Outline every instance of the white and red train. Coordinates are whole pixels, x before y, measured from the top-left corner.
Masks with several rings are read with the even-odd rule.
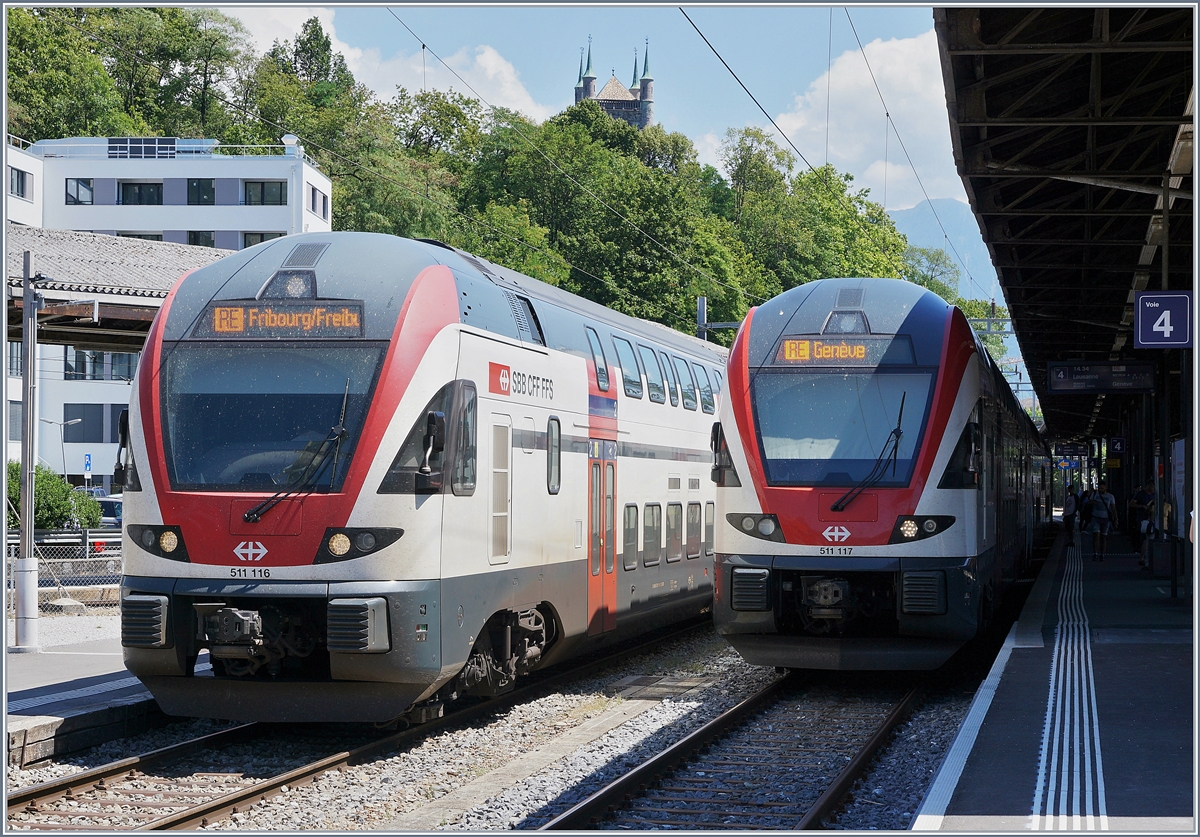
[[[714,612],[717,629],[751,664],[813,669],[932,669],[943,663],[984,625],[1006,585],[1025,572],[1036,539],[1050,523],[1048,454],[1040,436],[960,310],[913,283],[886,279],[825,279],[791,289],[749,312],[730,351],[727,392],[713,436],[718,515]]]
[[[125,504],[122,640],[127,668],[144,681],[167,714],[272,721],[389,721],[400,716],[427,717],[458,694],[499,694],[524,672],[707,610],[711,605],[716,488],[709,479],[711,426],[722,403],[725,350],[660,326],[628,317],[443,245],[372,234],[339,232],[285,237],[250,248],[183,276],[171,291],[151,329],[134,384],[118,470]],[[197,657],[207,650],[212,670],[197,671]]]

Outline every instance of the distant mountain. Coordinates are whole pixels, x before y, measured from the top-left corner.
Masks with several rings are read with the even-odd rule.
[[[888,211],[899,231],[906,236],[910,245],[921,247],[945,249],[961,268],[965,265],[959,291],[964,298],[989,299],[997,276],[987,249],[982,240],[978,225],[968,205],[952,198],[925,201],[910,209]],[[947,236],[957,251],[958,259],[946,240]],[[968,272],[975,279],[973,284],[967,276]],[[1000,295],[997,285],[996,292],[998,299]]]

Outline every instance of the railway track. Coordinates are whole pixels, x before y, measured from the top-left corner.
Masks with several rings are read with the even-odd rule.
[[[538,830],[627,829],[642,830],[672,828],[701,830],[820,829],[822,819],[837,809],[857,778],[865,772],[876,752],[886,744],[893,728],[909,717],[920,690],[916,687],[900,698],[898,688],[888,696],[875,697],[832,687],[803,688],[795,674],[780,678],[549,822]]]
[[[7,796],[7,829],[78,831],[172,830],[201,828],[289,790],[313,781],[324,772],[378,758],[409,742],[454,725],[463,725],[508,708],[540,692],[591,674],[613,663],[642,653],[698,628],[698,622],[652,638],[640,644],[542,676],[498,698],[465,706],[424,724],[387,735],[369,734],[363,726],[340,729],[326,725],[296,749],[322,748],[328,754],[316,759],[297,758],[292,769],[260,777],[252,770],[225,770],[210,764],[214,751],[234,749],[234,755],[225,755],[219,761],[252,764],[255,750],[269,740],[276,751],[280,748],[279,727],[268,724],[244,724],[55,780],[20,789]],[[354,739],[356,746],[344,748],[346,738]]]

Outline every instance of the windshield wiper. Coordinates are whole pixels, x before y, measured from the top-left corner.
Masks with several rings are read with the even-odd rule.
[[[342,440],[349,435],[344,426],[344,421],[348,397],[349,380],[348,378],[341,408],[338,425],[332,427],[326,438],[314,449],[308,444],[297,456],[295,461],[284,469],[284,473],[293,470],[305,454],[309,455],[308,460],[300,471],[292,487],[282,489],[244,513],[243,520],[250,523],[258,522],[262,516],[283,500],[301,491],[315,487],[319,475],[329,461],[328,448],[336,443],[337,447],[332,458],[334,466],[330,484],[331,489],[336,476],[338,455]]]
[[[902,395],[897,422],[896,426],[890,432],[877,458],[871,471],[867,476],[840,498],[829,508],[833,511],[838,512],[844,511],[863,491],[879,482],[886,473],[889,457],[891,461],[893,477],[897,466],[899,442],[903,434],[901,426],[906,395],[906,390]]]

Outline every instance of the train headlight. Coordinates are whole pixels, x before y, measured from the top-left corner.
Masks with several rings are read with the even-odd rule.
[[[176,561],[189,562],[190,558],[180,527],[167,525],[126,524],[125,529],[133,544],[151,554]]]
[[[935,535],[939,535],[954,524],[955,517],[947,515],[934,515],[930,516],[903,516],[898,518],[892,533],[889,543],[893,544],[925,539]]]
[[[729,513],[726,517],[727,522],[736,529],[743,533],[752,537],[778,542],[785,542],[777,517],[770,514],[751,514]]]
[[[403,536],[405,530],[398,528],[379,527],[365,528],[351,528],[331,527],[326,529],[314,560],[315,564],[352,560],[369,554],[373,554],[393,544]]]

